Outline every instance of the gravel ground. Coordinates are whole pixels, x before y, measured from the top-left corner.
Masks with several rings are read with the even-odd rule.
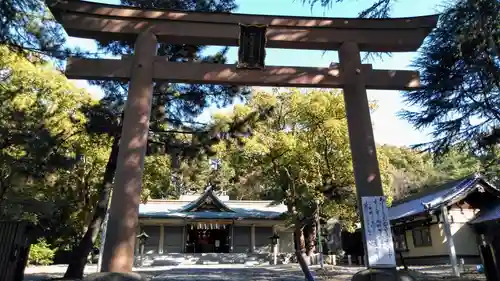
[[[418,267],[410,267],[409,271],[417,280],[422,281],[486,281],[484,274],[479,274],[474,271],[472,267],[466,267],[460,278],[452,277],[452,272],[450,266],[420,266]],[[323,281],[344,281],[351,280],[352,275],[364,268],[353,266],[352,267],[346,266],[325,266],[326,270],[317,269],[316,272],[317,279]]]
[[[249,280],[262,281],[304,281],[303,274],[297,266],[256,266],[254,267],[242,265],[201,265],[199,266],[156,267],[142,268],[135,268],[134,271],[148,276],[154,281],[172,280],[173,281],[224,281],[228,280],[235,281],[245,281]],[[64,265],[57,266],[37,267],[30,267],[25,270],[25,276],[24,281],[39,281],[51,278],[59,278],[63,276],[66,266]],[[96,266],[88,266],[85,271],[86,274],[96,272]]]
[[[156,281],[170,280],[175,281],[244,281],[248,280],[263,281],[303,281],[304,277],[298,265],[272,266],[219,265],[198,265],[200,266],[155,267],[135,268],[134,271],[144,274]],[[467,268],[461,278],[452,278],[450,268],[446,266],[426,266],[409,268],[420,281],[485,281],[485,277],[481,274],[473,273],[472,268]],[[313,265],[312,269],[317,281],[346,281],[351,280],[352,275],[364,268],[349,266],[326,266],[324,271]],[[25,281],[39,281],[51,278],[61,278],[65,271],[67,265],[53,265],[55,266],[35,267],[28,267],[25,271]],[[96,265],[90,265],[86,267],[85,274],[96,272]]]

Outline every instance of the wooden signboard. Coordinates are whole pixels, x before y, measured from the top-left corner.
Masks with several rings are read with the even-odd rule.
[[[267,25],[248,25],[240,24],[240,29],[238,59],[238,63],[237,68],[246,69],[263,69],[265,65],[265,53],[266,37]]]
[[[386,203],[386,198],[383,196],[364,196],[360,199],[362,200],[364,227],[368,258],[368,263],[370,267],[387,267],[391,268],[396,266],[394,247],[393,243],[390,223],[388,217],[388,209]]]

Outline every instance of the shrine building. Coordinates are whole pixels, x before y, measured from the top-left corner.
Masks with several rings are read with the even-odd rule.
[[[252,253],[270,256],[280,253],[293,253],[294,249],[293,238],[293,227],[285,223],[285,213],[287,209],[285,205],[269,201],[229,200],[229,196],[217,194],[209,186],[202,194],[194,195],[183,195],[177,200],[150,200],[146,203],[139,206],[139,213],[140,233],[145,233],[148,237],[144,244],[143,254],[151,260],[161,260],[173,254],[239,253]],[[139,240],[136,244],[136,257],[139,253]]]

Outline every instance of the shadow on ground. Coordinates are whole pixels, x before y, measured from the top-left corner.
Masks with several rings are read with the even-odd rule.
[[[298,266],[276,266],[266,267],[262,266],[248,267],[242,265],[214,266],[198,266],[194,265],[190,267],[147,267],[134,270],[136,272],[146,275],[154,281],[243,281],[251,280],[256,281],[304,281],[304,276]],[[414,271],[418,280],[423,281],[485,281],[484,275],[475,273],[469,273],[463,274],[462,278],[456,278],[450,277],[450,273],[449,267],[443,266],[429,266],[427,267],[416,267],[410,271]],[[361,267],[337,266],[326,266],[324,270],[317,268],[312,269],[317,281],[345,281],[350,280],[353,274],[362,269]],[[49,271],[50,268],[40,268],[46,272],[30,270],[30,273],[25,274],[25,281],[40,281],[49,279],[62,277],[66,267],[52,268],[55,271]],[[95,272],[96,268],[89,268],[87,272]]]
[[[186,268],[178,268],[169,270],[157,275],[153,280],[158,281],[168,280],[177,281],[224,281],[228,280],[235,281],[244,281],[248,280],[263,281],[304,281],[303,273],[297,270],[285,269],[279,269],[277,268],[273,269],[254,267],[256,268],[214,268],[210,269],[200,268],[194,268],[190,269]]]
[[[134,271],[146,275],[154,281],[224,281],[228,280],[233,281],[245,281],[249,280],[256,281],[303,281],[304,279],[301,271],[293,268],[270,268],[254,267],[252,268],[184,268],[160,269],[156,270],[152,269],[146,270],[137,270]],[[32,273],[30,274],[25,274],[24,281],[38,281],[62,277],[63,274],[59,273]]]

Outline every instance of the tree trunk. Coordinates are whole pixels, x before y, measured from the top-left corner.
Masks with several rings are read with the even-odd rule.
[[[0,206],[2,206],[4,202],[4,198],[6,193],[7,193],[8,187],[9,187],[7,182],[6,181],[10,180],[11,175],[9,175],[4,178],[5,179],[0,180]],[[2,175],[1,175],[2,177],[4,176]]]
[[[307,220],[304,230],[304,233],[306,245],[306,252],[308,257],[311,257],[314,252],[316,249],[316,228],[314,222],[311,220]]]
[[[295,243],[296,257],[299,264],[306,280],[307,281],[314,281],[314,278],[309,268],[305,258],[305,251],[304,238],[301,224],[297,219],[295,222],[294,241]]]
[[[116,170],[119,147],[119,136],[114,136],[112,147],[108,160],[104,174],[100,196],[95,211],[85,234],[82,238],[77,248],[73,252],[72,259],[70,262],[66,272],[63,278],[82,278],[83,276],[85,266],[87,262],[87,258],[93,248],[93,246],[101,228],[107,211],[109,199],[111,194]]]
[[[300,223],[299,221],[298,224],[298,230],[296,227],[294,234],[294,245],[295,251],[298,251],[305,254],[306,252],[306,243],[303,228]]]

